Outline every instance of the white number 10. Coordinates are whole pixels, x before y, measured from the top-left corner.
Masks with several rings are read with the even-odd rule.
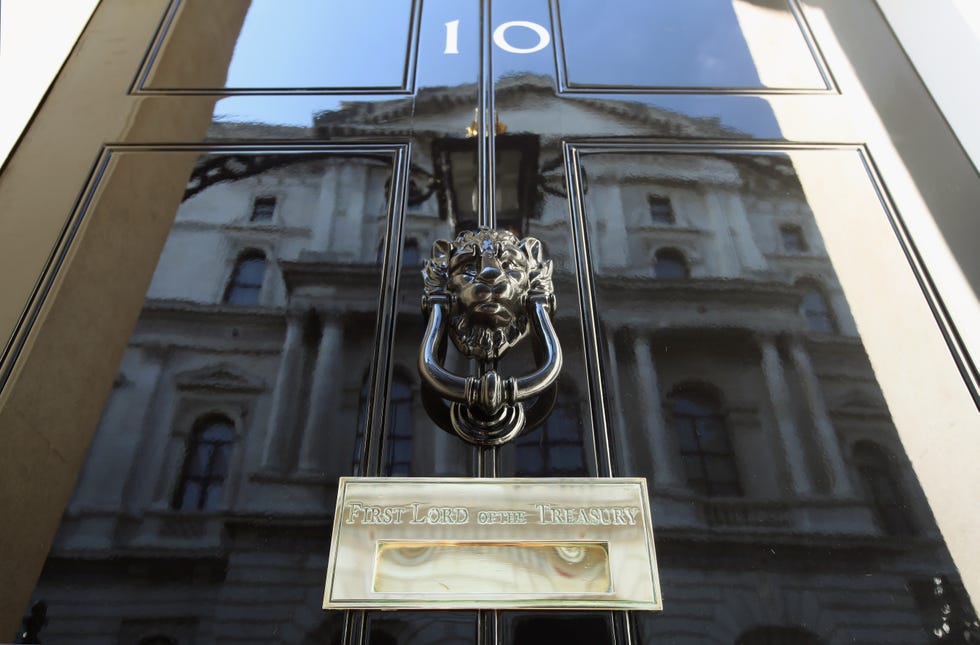
[[[446,31],[446,42],[443,54],[458,54],[458,33],[459,19],[448,22],[445,23]]]
[[[510,21],[500,25],[493,31],[493,40],[495,45],[507,52],[517,54],[529,54],[542,50],[550,44],[551,40],[548,30],[539,24],[529,21]],[[520,27],[529,29],[537,35],[539,41],[533,47],[519,48],[512,45],[506,40],[506,32],[513,27]],[[458,54],[458,37],[459,19],[445,23],[446,35],[444,54]]]

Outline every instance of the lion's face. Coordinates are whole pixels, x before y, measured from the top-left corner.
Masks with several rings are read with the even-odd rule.
[[[488,240],[480,249],[471,244],[456,252],[449,265],[448,291],[456,295],[456,313],[466,318],[469,324],[495,328],[501,328],[513,324],[524,312],[524,299],[528,286],[527,260],[517,247],[504,241],[496,249]]]
[[[532,238],[521,240],[509,232],[483,229],[477,232],[464,232],[451,243],[443,241],[437,242],[433,250],[433,259],[426,263],[427,293],[443,291],[451,295],[450,336],[457,348],[464,354],[484,360],[497,360],[501,354],[521,340],[528,333],[527,300],[532,278],[541,274],[541,261],[530,252],[539,250],[540,244]],[[550,261],[546,275],[550,284]]]

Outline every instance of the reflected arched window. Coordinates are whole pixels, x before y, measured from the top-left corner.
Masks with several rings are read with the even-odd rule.
[[[804,290],[801,305],[801,312],[805,319],[809,330],[820,333],[836,333],[837,327],[833,313],[822,287],[813,280],[800,280],[796,284]]]
[[[411,474],[411,468],[413,453],[413,413],[411,381],[403,375],[396,373],[393,379],[389,395],[389,417],[388,430],[386,438],[386,474],[393,476],[406,476]]]
[[[659,249],[655,255],[654,274],[657,279],[669,280],[672,279],[683,279],[689,277],[689,271],[687,262],[682,252],[675,249]]]
[[[736,639],[735,645],[822,645],[821,640],[811,632],[800,627],[778,626],[760,626],[749,630]]]
[[[893,457],[880,446],[870,441],[860,441],[853,446],[853,459],[865,497],[872,506],[877,520],[885,532],[894,535],[910,535],[915,531],[910,517],[911,513],[895,472]]]
[[[222,415],[209,415],[199,420],[194,426],[187,445],[181,476],[175,491],[172,507],[178,510],[201,511],[213,510],[220,505],[225,480],[228,474],[233,441],[235,435],[233,421]]]
[[[671,423],[678,441],[688,484],[694,491],[707,496],[740,496],[742,492],[734,456],[719,397],[708,388],[698,385],[688,385],[675,388],[667,398],[667,407],[670,413]]]
[[[251,250],[245,252],[239,256],[226,289],[224,297],[224,303],[240,305],[251,305],[258,304],[266,266],[266,257],[261,251]]]
[[[560,390],[557,403],[544,423],[539,427],[524,434],[515,443],[515,471],[518,476],[582,476],[588,474],[585,464],[585,452],[582,434],[583,430],[579,412],[579,398],[573,389],[567,387]]]

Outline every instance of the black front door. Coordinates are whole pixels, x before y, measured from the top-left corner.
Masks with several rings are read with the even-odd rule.
[[[106,60],[115,65],[101,125],[70,146],[93,170],[47,272],[56,314],[43,320],[58,358],[28,353],[30,325],[19,327],[5,365],[21,360],[39,373],[3,371],[13,395],[58,373],[90,377],[59,396],[56,443],[72,447],[57,484],[66,496],[86,444],[88,453],[30,602],[47,613],[25,623],[47,642],[172,643],[723,643],[963,642],[976,618],[904,447],[922,427],[900,401],[912,391],[927,401],[947,400],[952,372],[955,405],[931,415],[955,417],[972,404],[917,285],[899,236],[904,230],[852,120],[853,74],[833,67],[852,52],[832,39],[834,26],[858,19],[898,57],[869,2],[845,8],[778,0],[460,2],[162,1],[142,5],[105,0],[60,82],[91,81]],[[663,612],[326,612],[320,609],[338,477],[343,476],[643,476],[649,480],[663,592]],[[421,264],[435,241],[483,225],[540,239],[555,264],[556,325],[565,356],[554,409],[542,423],[500,449],[474,449],[432,423],[423,406],[416,363],[423,330]],[[943,348],[932,374],[906,374],[891,356],[885,311],[929,332],[912,354]],[[105,35],[126,32],[122,64]],[[532,357],[517,354],[502,370],[526,371]],[[41,505],[53,522],[63,508],[56,498]],[[469,369],[465,358],[449,355],[457,372]]]

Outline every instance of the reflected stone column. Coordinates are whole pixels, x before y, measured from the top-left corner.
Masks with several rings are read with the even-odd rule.
[[[125,379],[122,367],[105,406],[95,435],[93,439],[73,496],[73,506],[85,509],[118,509],[124,499],[124,491],[131,465],[141,458],[136,448],[146,442],[142,434],[133,433],[134,425],[146,431],[148,423],[130,424],[135,410],[149,411],[154,396],[159,397],[166,356],[144,351],[144,361],[140,363],[137,369],[126,369],[133,378]],[[156,468],[156,463],[147,461],[145,468]]]
[[[634,357],[637,371],[639,400],[645,441],[633,441],[631,447],[652,445],[653,452],[654,482],[657,487],[676,487],[682,485],[678,467],[677,453],[665,422],[661,402],[660,388],[648,338],[637,330],[637,337],[634,341]]]
[[[620,365],[615,345],[615,332],[607,332],[607,350],[609,361],[606,372],[610,375],[609,382],[615,395],[614,400],[616,407],[614,411],[614,430],[615,444],[613,448],[613,454],[619,457],[619,467],[622,473],[632,476],[641,476],[640,468],[634,457],[623,408],[625,404],[625,394],[622,388],[619,376]]]
[[[789,349],[794,368],[800,380],[809,411],[814,423],[821,460],[825,465],[831,481],[831,491],[835,496],[850,497],[855,494],[847,472],[839,442],[828,411],[821,387],[807,352],[797,337],[793,337],[790,342]]]
[[[603,216],[595,220],[590,232],[594,231],[593,243],[598,252],[594,254],[598,266],[603,268],[618,267],[626,266],[628,261],[627,244],[627,235],[621,190],[619,183],[612,184],[597,184],[592,188],[594,203],[604,205]]]
[[[189,444],[192,428],[188,428],[186,433],[166,435],[166,442],[156,446],[153,452],[161,455],[162,468],[153,489],[151,506],[158,509],[167,508],[171,503],[171,499],[180,477],[181,470],[185,457],[185,452]]]
[[[122,492],[123,505],[128,510],[141,510],[155,502],[165,508],[168,504],[169,487],[161,490],[161,480],[173,481],[173,473],[177,473],[180,465],[170,466],[165,460],[167,446],[173,437],[171,425],[176,404],[177,391],[170,357],[163,357],[161,369],[156,373],[151,395],[140,418],[140,437],[131,462],[127,462],[124,455],[117,455],[122,464],[126,464],[129,469]],[[140,402],[129,402],[131,407],[134,403],[138,406]]]
[[[793,417],[792,407],[781,358],[773,336],[763,336],[758,339],[761,352],[761,363],[776,421],[777,428],[793,492],[800,494],[810,493],[812,489],[807,474],[805,453],[799,431]]]
[[[295,405],[298,371],[302,362],[303,344],[303,315],[299,312],[289,311],[287,315],[287,327],[279,370],[277,375],[267,430],[262,463],[264,469],[282,471],[287,465],[290,434]]]
[[[366,166],[347,162],[339,172],[338,187],[339,192],[336,202],[335,215],[332,219],[333,231],[333,243],[330,252],[333,257],[340,258],[356,263],[362,261],[364,252],[362,240],[364,234],[366,214],[364,210],[367,187],[368,170]]]
[[[734,245],[742,268],[752,271],[764,271],[768,269],[768,263],[758,246],[747,215],[742,198],[735,190],[725,191],[724,197],[718,196],[722,201],[723,212],[728,216],[727,224],[731,233]],[[742,274],[741,269],[737,273]]]
[[[714,271],[718,277],[724,277],[731,278],[740,276],[739,253],[736,240],[731,230],[730,214],[721,200],[717,189],[709,188],[704,196],[711,228],[717,233],[711,239],[710,243],[714,245],[714,249],[710,253],[714,261]]]
[[[321,180],[319,193],[313,217],[312,227],[313,231],[310,249],[315,252],[326,253],[329,249],[331,234],[331,225],[334,220],[338,187],[338,181],[340,174],[334,165],[327,163]]]
[[[327,417],[335,407],[336,393],[340,386],[339,374],[342,342],[344,335],[342,321],[332,316],[326,318],[319,343],[310,392],[310,403],[302,438],[298,464],[300,470],[306,471],[321,472],[325,467],[330,444]]]

